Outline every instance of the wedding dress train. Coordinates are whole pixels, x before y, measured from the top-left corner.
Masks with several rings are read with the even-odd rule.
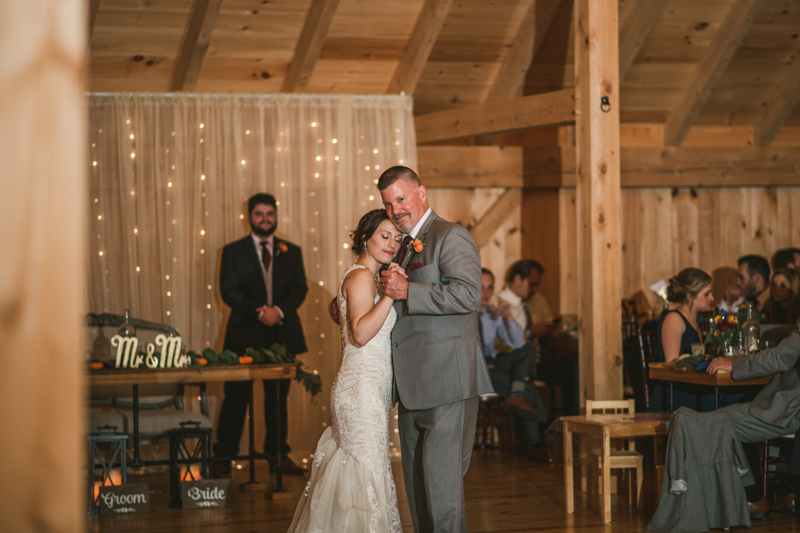
[[[340,282],[337,299],[339,308],[343,355],[342,364],[331,391],[332,426],[325,430],[319,441],[314,455],[310,479],[298,504],[289,533],[350,533],[354,532],[377,533],[398,533],[402,531],[397,505],[397,495],[390,464],[388,419],[391,402],[392,369],[390,335],[396,320],[396,313],[393,307],[378,333],[363,347],[356,347],[347,318],[347,303],[342,294],[342,283],[350,272],[364,266],[354,265],[345,272]]]

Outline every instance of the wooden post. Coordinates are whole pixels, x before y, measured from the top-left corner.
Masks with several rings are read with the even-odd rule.
[[[580,381],[582,400],[586,398],[601,400],[621,399],[623,386],[621,325],[621,270],[619,108],[618,45],[618,13],[617,0],[575,0],[576,165],[577,169],[576,186],[578,243],[578,298],[580,353]]]
[[[83,72],[88,26],[88,2],[81,0],[43,0],[35,2],[0,2],[0,34],[6,36],[0,43],[0,169],[0,251],[0,341],[3,351],[0,379],[0,508],[1,530],[18,533],[70,533],[86,530],[85,466],[87,445],[82,407],[84,388],[81,358],[84,329],[81,325],[84,308],[85,185],[84,170],[87,166]]]

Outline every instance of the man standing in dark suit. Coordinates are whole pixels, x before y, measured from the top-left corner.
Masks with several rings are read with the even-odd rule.
[[[231,309],[226,331],[224,348],[243,356],[247,348],[269,348],[275,343],[284,343],[288,351],[296,355],[307,351],[303,330],[297,311],[308,291],[301,250],[298,246],[273,236],[277,226],[277,202],[271,194],[257,193],[248,200],[250,235],[223,247],[220,271],[220,287],[222,299]],[[264,451],[272,471],[277,471],[278,433],[280,437],[281,469],[284,474],[304,474],[304,470],[287,457],[290,448],[287,442],[287,399],[290,383],[289,379],[277,381],[264,381],[264,405],[266,432]],[[214,453],[216,457],[235,457],[238,453],[251,387],[247,380],[225,383],[225,397],[221,409]],[[280,428],[276,415],[276,387],[280,387]],[[230,464],[215,467],[215,475],[223,475],[230,471]]]

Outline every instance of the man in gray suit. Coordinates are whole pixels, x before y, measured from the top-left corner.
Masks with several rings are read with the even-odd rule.
[[[398,318],[392,333],[392,354],[395,380],[394,401],[399,403],[399,423],[404,479],[415,532],[466,532],[468,528],[464,501],[463,479],[470,461],[480,395],[494,391],[480,345],[477,311],[480,307],[482,291],[480,253],[470,234],[462,227],[438,217],[428,206],[426,189],[415,172],[406,167],[398,166],[386,170],[379,179],[378,188],[388,215],[405,237],[396,260],[405,270],[407,278],[396,272],[386,271],[381,274],[381,282],[387,295],[394,299]]]
[[[733,423],[740,441],[744,443],[754,443],[795,433],[800,427],[800,367],[800,324],[792,333],[775,347],[744,357],[732,360],[724,357],[719,357],[712,360],[707,371],[712,374],[722,369],[731,372],[733,380],[745,380],[774,375],[769,384],[762,389],[751,402],[734,404],[721,409],[729,415]],[[756,485],[745,487],[748,498],[751,516],[761,514],[769,510],[769,504],[762,497],[762,489]],[[753,469],[757,471],[760,463],[747,455]]]

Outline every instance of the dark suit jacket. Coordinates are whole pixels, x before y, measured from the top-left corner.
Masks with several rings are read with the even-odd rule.
[[[796,367],[800,362],[800,324],[792,333],[775,347],[755,354],[733,360],[732,375],[733,380],[745,380],[774,375],[771,381],[757,395],[750,404],[749,413],[764,422],[780,427],[788,427],[800,411],[800,381]]]
[[[284,313],[283,326],[268,327],[259,321],[256,309],[267,304],[267,295],[262,268],[252,237],[248,236],[223,247],[220,271],[220,289],[223,300],[231,309],[226,331],[224,347],[242,355],[246,348],[270,348],[274,342],[283,343],[292,354],[300,354],[307,351],[303,330],[297,311],[304,300],[308,291],[301,249],[297,246],[274,236],[272,265],[273,303]]]

